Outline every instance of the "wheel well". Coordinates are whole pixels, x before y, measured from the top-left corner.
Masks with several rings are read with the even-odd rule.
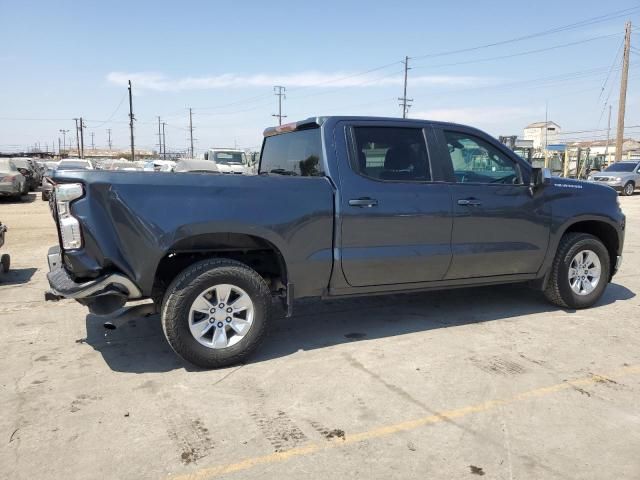
[[[616,262],[616,258],[618,254],[619,242],[617,231],[610,225],[604,222],[598,221],[583,221],[571,225],[564,233],[574,232],[587,233],[599,238],[608,250],[610,262],[610,272],[612,272]]]
[[[259,237],[245,234],[208,234],[191,237],[176,243],[162,259],[157,267],[152,290],[152,297],[160,297],[174,278],[183,270],[193,263],[209,258],[227,258],[242,262],[253,269],[264,278],[273,294],[283,294],[286,290],[287,279],[286,266],[281,252],[270,242]]]

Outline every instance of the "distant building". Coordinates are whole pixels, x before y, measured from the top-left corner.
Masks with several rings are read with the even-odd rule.
[[[524,139],[533,141],[533,149],[544,149],[545,145],[557,143],[561,127],[554,122],[549,121],[547,122],[537,122],[530,124],[524,128]]]

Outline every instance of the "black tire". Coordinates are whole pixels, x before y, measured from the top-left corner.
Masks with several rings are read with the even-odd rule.
[[[592,234],[577,233],[568,233],[563,236],[558,247],[544,294],[550,302],[561,307],[578,309],[591,307],[601,297],[610,279],[610,259],[608,251],[602,242]],[[585,295],[579,295],[572,290],[569,281],[569,270],[572,259],[582,250],[591,250],[597,255],[601,265],[600,279],[593,291]]]
[[[218,368],[240,363],[255,351],[265,336],[266,328],[270,318],[271,296],[268,286],[260,275],[247,266],[237,261],[226,259],[208,259],[189,266],[176,277],[166,290],[162,304],[161,317],[162,326],[167,340],[174,351],[186,361],[203,368]],[[245,291],[253,301],[254,315],[251,327],[239,342],[226,348],[214,349],[200,344],[193,336],[189,328],[189,311],[196,298],[205,290],[222,283],[235,285]]]
[[[628,181],[624,186],[621,192],[621,195],[626,196],[632,196],[634,192],[635,188],[635,185],[633,181]]]
[[[7,254],[2,254],[0,258],[0,268],[2,269],[2,273],[8,273],[10,269],[10,256]]]

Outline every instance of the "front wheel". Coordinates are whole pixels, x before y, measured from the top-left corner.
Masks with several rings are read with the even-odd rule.
[[[193,264],[181,272],[168,287],[163,300],[161,316],[164,333],[170,345],[177,354],[189,362],[204,368],[217,368],[240,363],[257,349],[265,334],[270,315],[271,295],[264,279],[253,270],[240,262],[224,259],[210,259]]]
[[[624,186],[622,190],[622,195],[626,196],[630,196],[634,194],[635,186],[633,182],[629,181]]]
[[[602,242],[593,235],[582,233],[569,233],[564,235],[560,242],[545,291],[545,295],[549,301],[559,306],[579,309],[590,307],[602,296],[610,277],[610,260],[608,251]]]

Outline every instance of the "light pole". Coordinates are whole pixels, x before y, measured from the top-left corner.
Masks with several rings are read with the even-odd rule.
[[[63,150],[67,151],[66,150],[66,133],[70,131],[67,129],[60,129],[59,132],[62,133],[63,137]]]

